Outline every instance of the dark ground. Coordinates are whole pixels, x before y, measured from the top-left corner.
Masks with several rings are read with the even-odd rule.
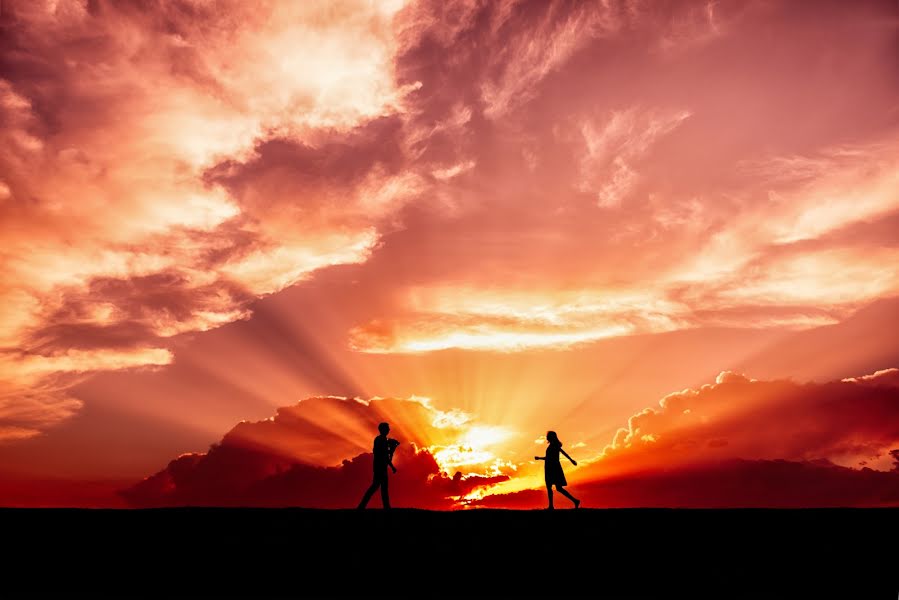
[[[548,595],[569,598],[634,597],[791,597],[896,598],[899,587],[899,509],[742,510],[659,510],[651,509],[524,511],[479,510],[443,513],[412,510],[327,511],[296,509],[191,509],[117,510],[0,509],[0,536],[5,557],[0,560],[0,597],[97,595],[175,597],[222,596],[347,597],[518,597]]]

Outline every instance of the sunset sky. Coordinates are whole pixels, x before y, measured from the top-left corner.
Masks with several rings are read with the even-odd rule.
[[[370,479],[370,448],[379,420],[389,421],[398,440],[395,505],[446,509],[467,506],[541,507],[545,502],[541,455],[547,429],[555,429],[579,467],[564,465],[569,483],[593,505],[899,505],[899,416],[899,4],[894,0],[539,1],[267,0],[0,0],[0,506],[151,506],[179,504],[354,506]]]

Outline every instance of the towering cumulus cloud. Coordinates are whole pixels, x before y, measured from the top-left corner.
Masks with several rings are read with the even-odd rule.
[[[456,471],[450,476],[443,468],[456,466],[446,453],[449,443],[480,427],[469,422],[467,414],[438,412],[425,400],[374,399],[370,401],[329,397],[307,399],[293,406],[279,409],[277,415],[266,421],[239,424],[206,453],[186,454],[174,460],[163,470],[121,493],[131,506],[169,506],[192,505],[231,506],[297,506],[328,508],[348,508],[356,505],[372,477],[371,445],[379,422],[389,418],[392,436],[402,441],[393,461],[399,472],[389,480],[393,505],[435,509],[450,509],[457,500],[478,488],[508,480],[509,476],[498,471],[481,475]]]

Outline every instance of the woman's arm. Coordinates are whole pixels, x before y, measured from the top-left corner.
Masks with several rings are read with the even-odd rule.
[[[545,456],[534,456],[535,460],[545,460]]]
[[[564,450],[560,449],[561,453],[575,466],[577,466],[577,464]]]

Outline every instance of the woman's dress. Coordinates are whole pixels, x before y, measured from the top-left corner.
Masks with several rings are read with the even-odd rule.
[[[545,480],[547,486],[557,485],[558,486],[566,486],[567,482],[560,462],[560,453],[561,445],[550,444],[546,449],[545,462]]]

